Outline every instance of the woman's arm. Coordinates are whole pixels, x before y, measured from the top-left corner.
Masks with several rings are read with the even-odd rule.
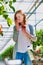
[[[26,31],[26,28],[22,28],[23,33],[27,36],[25,37],[27,37],[31,40],[35,42],[36,40],[37,42],[37,37],[36,36],[32,36],[29,32]]]
[[[22,29],[23,32],[26,36],[27,37],[30,39],[32,38],[31,34],[26,32],[26,29]]]

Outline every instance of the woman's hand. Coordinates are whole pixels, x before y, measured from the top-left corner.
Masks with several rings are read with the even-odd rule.
[[[35,42],[37,41],[37,37],[32,37],[31,40]]]

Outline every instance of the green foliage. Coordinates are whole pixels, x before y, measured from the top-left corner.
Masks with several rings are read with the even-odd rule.
[[[1,4],[0,9],[0,15],[2,15],[7,21],[8,26],[12,25],[12,21],[9,17],[8,19],[8,15],[7,10],[6,12],[4,6],[6,4],[10,3],[9,4],[9,6],[13,11],[14,13],[15,11],[15,9],[12,5],[13,2],[16,2],[16,0],[11,0],[13,1],[9,0],[11,1],[1,0],[0,1],[0,6]],[[4,5],[3,5],[3,4],[4,4]]]
[[[0,0],[0,1],[4,1],[2,0]]]
[[[16,2],[16,0],[13,0],[13,2]]]
[[[1,55],[0,53],[0,60],[2,60],[8,57],[10,57],[12,60],[13,50],[14,46],[11,46],[5,50]]]
[[[12,25],[12,20],[9,18],[7,18],[7,22],[8,26]]]
[[[9,1],[9,5],[12,5],[12,1]]]
[[[43,46],[43,30],[39,30],[41,31],[36,31],[37,41],[35,42],[33,42],[33,47],[35,50],[36,46],[41,46],[39,45]]]
[[[4,14],[3,13],[4,7],[3,5],[1,6],[0,7],[0,15]]]
[[[5,14],[2,16],[6,19],[9,17],[7,16],[9,15]]]
[[[15,12],[15,8],[11,5],[9,5],[11,9]]]
[[[3,11],[3,16],[6,20],[8,17],[8,15],[6,11]]]
[[[43,45],[40,49],[41,53],[42,55],[43,53]]]
[[[6,0],[0,0],[1,1],[3,2],[3,1],[6,1],[7,2]],[[16,2],[16,0],[12,0],[13,2]],[[11,0],[10,0],[11,1]]]

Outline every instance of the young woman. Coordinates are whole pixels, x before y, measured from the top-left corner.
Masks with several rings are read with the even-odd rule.
[[[17,58],[19,60],[20,58],[21,61],[24,60],[24,64],[27,65],[32,65],[32,60],[31,62],[30,57],[28,53],[28,48],[30,48],[32,43],[31,44],[31,40],[36,41],[36,37],[33,37],[30,33],[30,31],[28,25],[26,25],[26,18],[25,14],[23,14],[21,10],[19,10],[15,13],[14,17],[15,21],[14,19],[15,24],[14,28],[13,26],[10,27],[8,31],[9,31],[13,30],[12,31],[10,34],[6,33],[3,37],[3,43],[5,47],[6,43],[8,43],[11,39],[13,36],[13,40],[16,42],[14,46],[13,54],[13,58],[14,60],[14,56],[16,60]],[[8,38],[6,40],[6,37],[10,37]],[[13,27],[13,28],[12,29],[12,27]]]
[[[23,14],[21,10],[18,10],[15,14],[14,18],[15,20],[15,28],[13,37],[15,37],[14,40],[16,37],[16,47],[15,45],[16,51],[16,59],[20,59],[21,61],[24,60],[24,64],[27,65],[32,65],[32,60],[31,62],[30,57],[28,53],[28,49],[31,45],[31,41],[32,39],[35,40],[37,39],[35,37],[34,39],[30,33],[29,27],[26,25],[26,18],[25,14]],[[17,34],[18,31],[18,37],[17,35],[16,33],[15,35],[15,30]]]

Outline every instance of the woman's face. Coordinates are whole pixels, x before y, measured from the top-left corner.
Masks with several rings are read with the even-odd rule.
[[[22,14],[21,13],[17,13],[16,16],[16,22],[21,23],[23,22],[23,18],[24,18]]]

